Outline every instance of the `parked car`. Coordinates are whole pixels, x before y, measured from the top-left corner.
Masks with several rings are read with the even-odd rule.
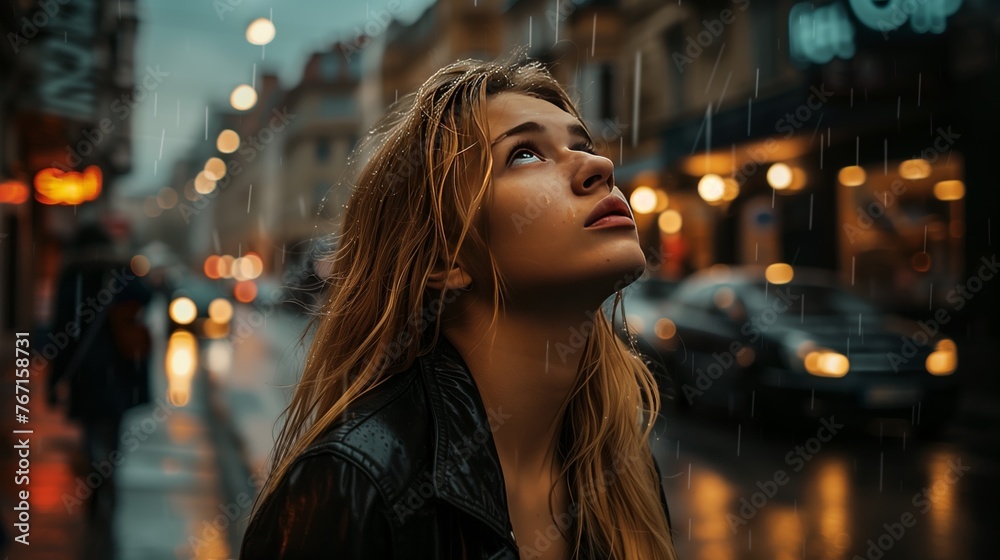
[[[767,281],[764,267],[717,267],[694,274],[676,287],[668,297],[661,297],[662,287],[643,280],[627,288],[624,297],[630,330],[640,341],[640,349],[649,355],[663,387],[680,408],[725,409],[758,415],[775,412],[813,418],[836,413],[838,419],[901,418],[931,429],[944,423],[954,412],[957,393],[957,349],[955,343],[940,333],[936,325],[911,321],[884,312],[830,280],[832,272],[795,267],[792,281],[776,285]]]

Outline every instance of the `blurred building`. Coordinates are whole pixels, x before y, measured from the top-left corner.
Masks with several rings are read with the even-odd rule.
[[[274,74],[264,74],[253,107],[243,111],[230,107],[216,109],[210,119],[208,140],[195,144],[183,162],[176,164],[167,197],[178,202],[166,209],[161,194],[146,199],[147,215],[171,214],[172,219],[158,221],[161,228],[185,233],[175,249],[186,262],[200,263],[212,255],[241,256],[253,251],[263,259],[265,273],[277,276],[308,252],[314,239],[333,233],[350,188],[341,183],[350,153],[360,135],[361,105],[358,99],[361,57],[347,57],[342,44],[334,44],[329,50],[312,54],[305,65],[301,81],[290,89],[283,89]],[[170,239],[168,230],[156,233],[157,238]]]
[[[0,314],[5,328],[30,324],[33,301],[46,301],[63,243],[71,236],[78,222],[103,215],[107,192],[116,179],[131,168],[131,123],[128,117],[135,103],[158,83],[154,74],[145,86],[136,84],[133,58],[136,27],[134,0],[76,0],[69,2],[8,1],[0,10],[0,27],[5,39],[0,47],[0,80],[4,84],[0,99],[0,123],[4,132],[0,145],[0,257],[4,271],[0,291]],[[38,320],[48,320],[45,307],[34,307]],[[17,298],[16,294],[34,293],[37,297]]]

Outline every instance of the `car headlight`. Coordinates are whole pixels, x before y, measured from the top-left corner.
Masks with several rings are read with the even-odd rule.
[[[822,377],[832,377],[836,378],[845,376],[850,367],[849,359],[844,355],[828,349],[818,348],[807,353],[803,360],[805,368],[810,374]]]
[[[941,340],[936,344],[933,352],[929,354],[925,361],[925,366],[928,372],[934,375],[941,376],[950,375],[956,371],[957,367],[957,348],[955,344],[952,340],[946,338]]]
[[[197,316],[197,308],[194,302],[189,297],[177,297],[170,303],[168,311],[169,315],[173,321],[179,324],[184,325],[192,323]]]

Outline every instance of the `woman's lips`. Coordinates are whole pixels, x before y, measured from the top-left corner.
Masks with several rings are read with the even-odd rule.
[[[621,227],[623,226],[635,227],[633,220],[629,217],[615,214],[616,215],[607,215],[597,220],[589,226],[585,226],[589,229],[594,228]]]

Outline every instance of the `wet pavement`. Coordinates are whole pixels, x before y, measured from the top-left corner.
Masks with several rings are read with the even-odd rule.
[[[653,448],[663,470],[679,558],[690,560],[767,559],[940,559],[993,558],[988,538],[1000,492],[1000,417],[995,380],[980,371],[965,388],[960,415],[949,429],[934,440],[841,429],[836,417],[766,424],[740,419],[699,415],[669,416],[658,424]],[[297,339],[305,326],[303,317],[260,306],[239,306],[233,319],[233,340],[193,342],[182,337],[167,338],[162,305],[149,318],[155,337],[152,404],[130,410],[122,424],[124,458],[108,477],[101,465],[85,465],[79,450],[80,431],[54,411],[33,407],[32,544],[30,550],[8,547],[9,558],[143,560],[233,558],[250,511],[250,501],[279,427],[278,422],[305,354]],[[88,520],[83,507],[68,507],[64,496],[72,496],[89,479],[115,487],[115,507]],[[988,345],[983,346],[967,363],[987,363]],[[13,504],[6,500],[2,515],[9,534]],[[3,391],[5,403],[11,399],[9,382]],[[11,481],[5,481],[5,497],[10,495]]]

